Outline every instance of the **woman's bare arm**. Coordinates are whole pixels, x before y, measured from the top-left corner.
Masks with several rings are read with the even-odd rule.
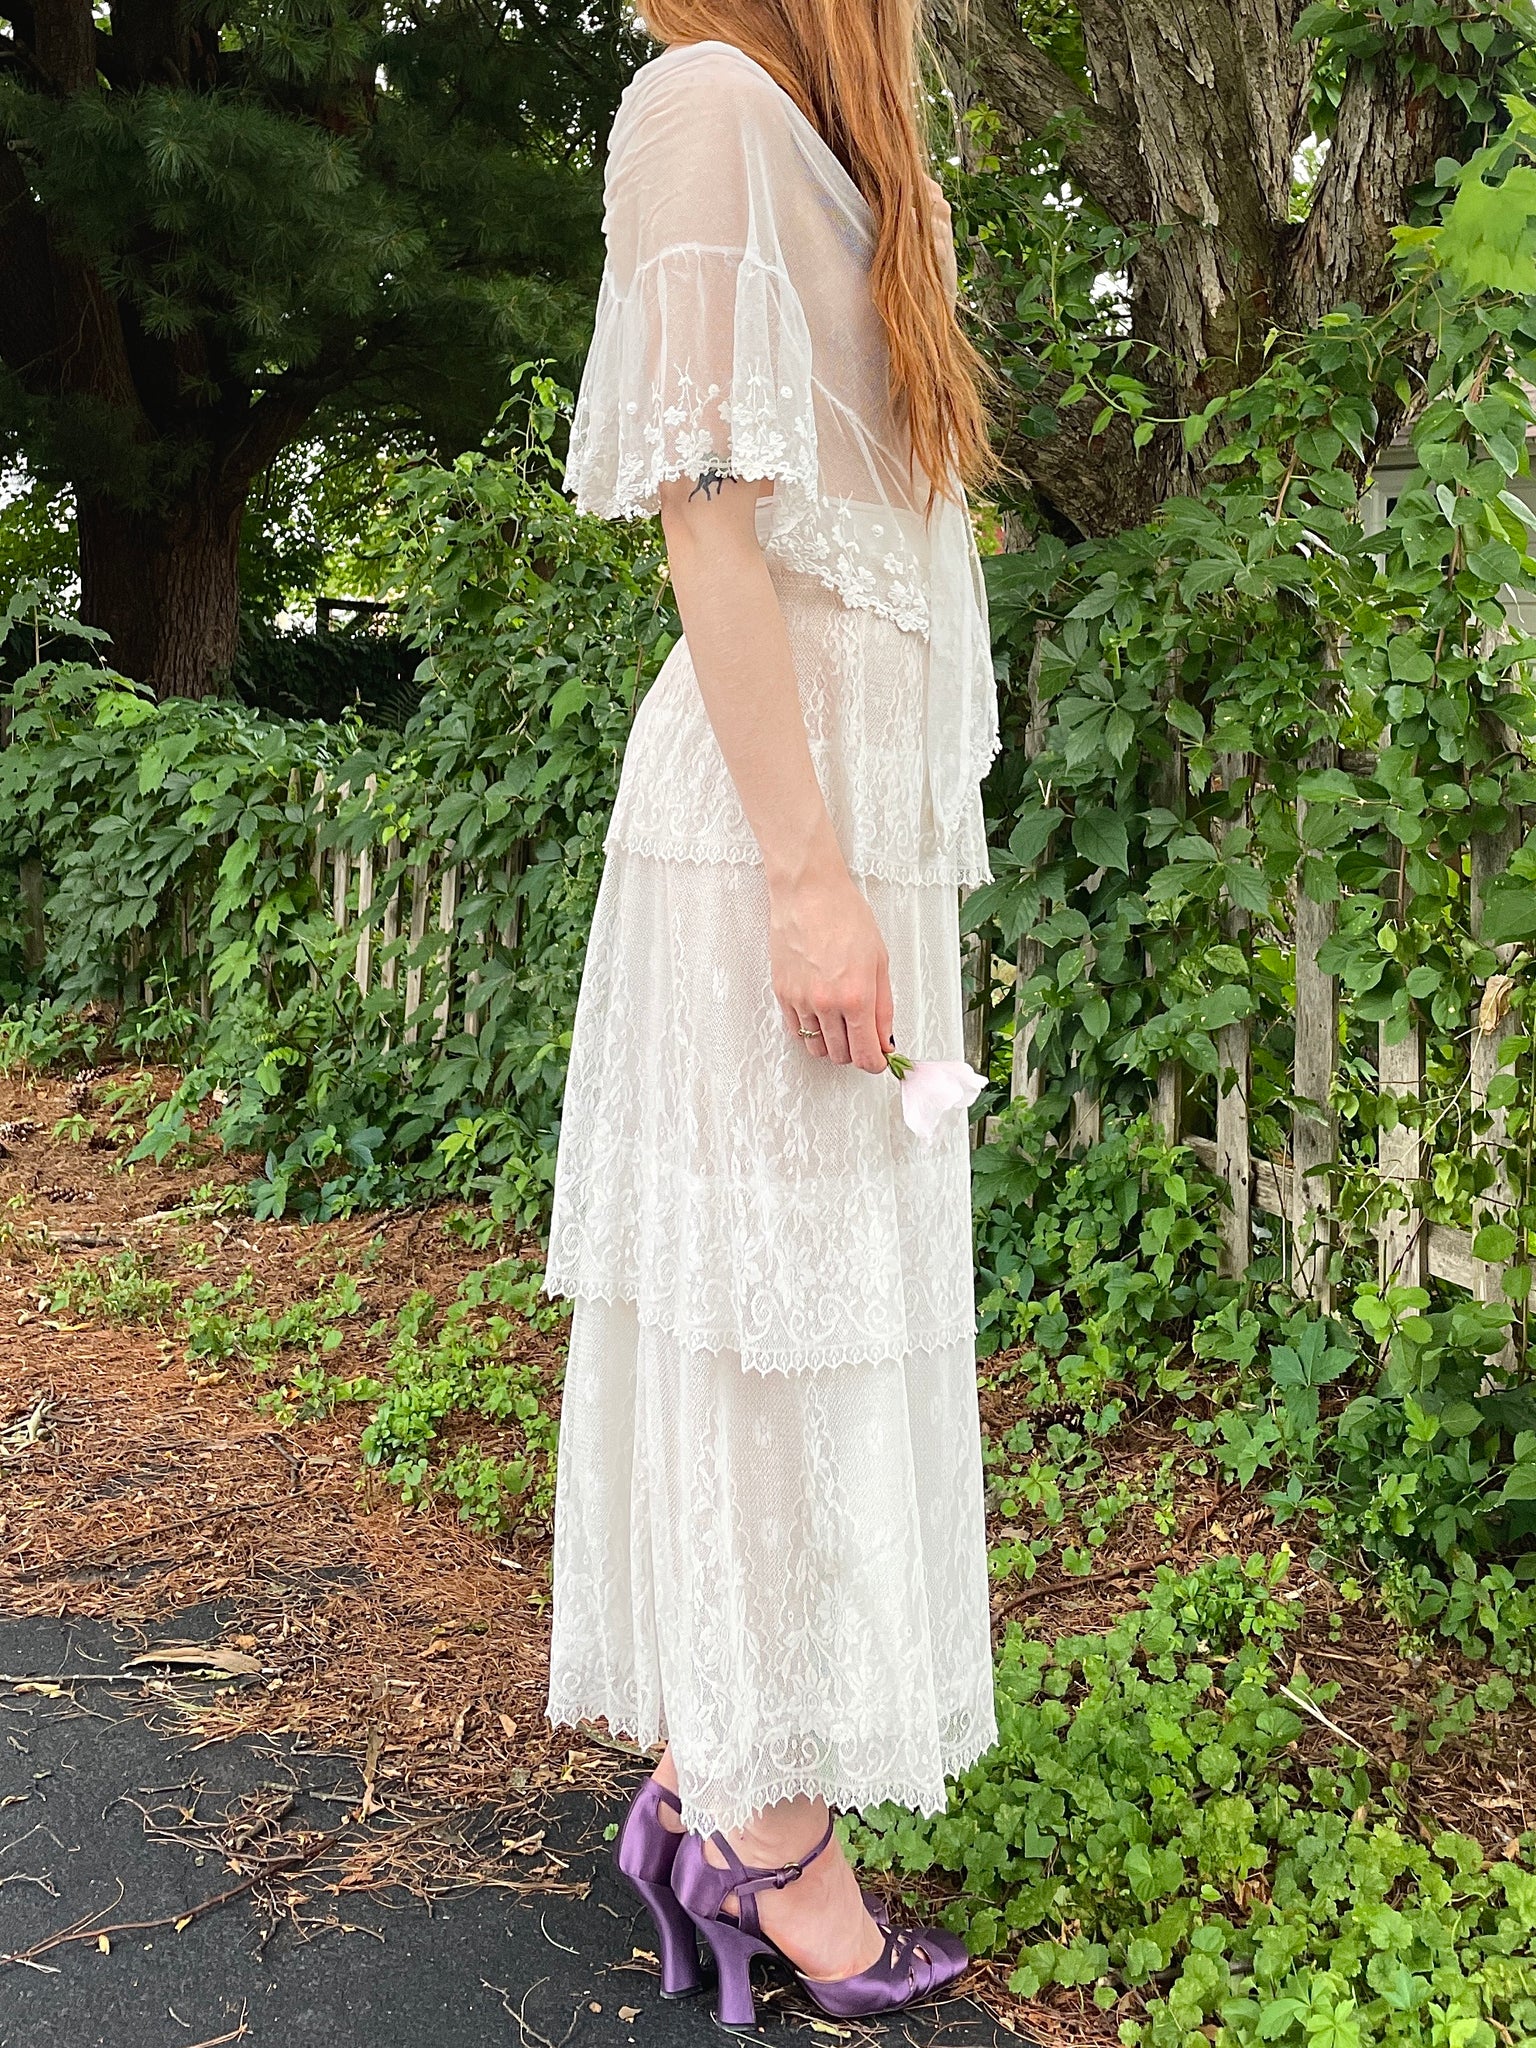
[[[767,486],[708,473],[662,484],[659,498],[672,582],[705,708],[763,859],[770,898],[770,963],[774,990],[791,1032],[819,1026],[821,1037],[800,1039],[811,1054],[878,1073],[892,1042],[892,1008],[886,950],[873,913],[848,872],[820,791],[806,735],[788,633],[754,524],[755,505]]]

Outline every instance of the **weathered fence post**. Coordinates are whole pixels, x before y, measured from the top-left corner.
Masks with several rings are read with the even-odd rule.
[[[508,909],[504,911],[498,927],[501,945],[509,951],[515,952],[521,944],[523,901],[522,896],[514,896]],[[528,842],[520,838],[502,862],[501,879],[504,892],[510,895],[526,870]]]
[[[964,934],[962,944],[963,1056],[976,1072],[988,1074],[990,1049],[990,992],[992,973],[992,954],[990,945],[977,931]],[[983,1120],[977,1119],[970,1125],[970,1141],[973,1149],[984,1141]]]
[[[1184,1133],[1185,1070],[1182,1061],[1168,1058],[1158,1066],[1152,1105],[1153,1122],[1167,1144],[1177,1144]],[[1170,759],[1159,768],[1151,789],[1155,803],[1182,820],[1186,817],[1188,786],[1186,757],[1176,741],[1171,741]],[[1166,694],[1171,698],[1179,696],[1179,658],[1176,653],[1170,665]],[[1150,955],[1143,955],[1150,980],[1152,969]]]
[[[323,820],[325,806],[326,778],[323,770],[316,770],[312,791],[312,800],[315,818],[315,833],[311,851],[310,870],[317,896],[323,905],[323,888],[324,856],[320,842],[320,827]]]
[[[419,1034],[418,1012],[422,1001],[423,969],[420,953],[425,937],[431,877],[431,856],[423,854],[415,864],[412,873],[412,901],[405,985],[405,1021],[403,1037],[406,1044],[416,1044]]]
[[[1031,1106],[1039,1102],[1041,1091],[1040,1074],[1031,1056],[1036,1022],[1024,1015],[1024,989],[1043,964],[1043,950],[1038,941],[1026,934],[1018,942],[1015,965],[1014,1006],[1014,1027],[1010,1079],[1010,1100],[1022,1098]],[[1027,682],[1028,713],[1025,737],[1026,762],[1034,760],[1043,748],[1047,723],[1039,692],[1038,679],[1046,628],[1044,621],[1036,621]]]
[[[1102,1136],[1102,1102],[1097,1090],[1091,1087],[1083,1087],[1074,1091],[1073,1101],[1071,1145],[1073,1150],[1086,1150],[1099,1142]],[[1085,969],[1091,969],[1093,962],[1092,945],[1085,945]]]
[[[1415,1185],[1422,1177],[1422,1135],[1417,1125],[1399,1121],[1394,1127],[1378,1129],[1378,1170],[1383,1181],[1405,1193],[1408,1207],[1385,1216],[1379,1228],[1380,1268],[1383,1285],[1424,1286],[1429,1276],[1429,1235],[1417,1203]],[[1378,1032],[1378,1079],[1380,1094],[1415,1106],[1423,1099],[1423,1040],[1415,1017],[1406,1036],[1389,1044],[1386,1024]]]
[[[1473,1117],[1487,1116],[1486,1133],[1474,1136],[1474,1149],[1486,1150],[1494,1177],[1480,1199],[1485,1221],[1506,1222],[1516,1210],[1516,1196],[1505,1165],[1504,1148],[1508,1141],[1507,1114],[1503,1107],[1489,1105],[1489,1087],[1499,1070],[1499,1049],[1516,1025],[1508,1010],[1513,985],[1506,971],[1517,949],[1510,945],[1493,948],[1500,967],[1485,983],[1472,1017],[1469,1066],[1469,1094]],[[1505,871],[1521,837],[1517,818],[1511,817],[1499,833],[1473,836],[1470,851],[1471,917],[1473,937],[1480,941],[1489,883]],[[1482,1302],[1503,1303],[1503,1265],[1474,1259],[1472,1292]],[[1512,1370],[1518,1362],[1519,1349],[1513,1323],[1508,1340],[1489,1365]]]
[[[1222,1272],[1240,1278],[1250,1262],[1252,1238],[1252,1176],[1249,1127],[1250,1023],[1246,1017],[1221,1028],[1215,1036],[1218,1061],[1216,1114],[1215,1169],[1230,1191],[1230,1204],[1221,1218],[1223,1245]],[[1244,755],[1230,754],[1219,757],[1218,771],[1222,787],[1228,789],[1244,778],[1247,765]],[[1249,929],[1249,914],[1234,904],[1227,913],[1226,930],[1233,942],[1239,944]]]
[[[380,986],[392,994],[397,987],[398,955],[391,950],[399,938],[401,890],[398,876],[393,883],[386,903],[381,926]],[[383,862],[386,874],[395,867],[402,855],[399,837],[391,831],[383,845]]]
[[[1337,1118],[1331,1099],[1339,1047],[1339,996],[1337,979],[1319,968],[1319,954],[1335,928],[1335,905],[1314,901],[1305,888],[1305,800],[1297,799],[1297,832],[1301,847],[1294,906],[1295,1000],[1292,1142],[1292,1205],[1293,1285],[1298,1295],[1314,1302],[1326,1313],[1333,1307],[1330,1262],[1333,1241],[1332,1190],[1328,1174],[1337,1152]],[[1337,752],[1330,742],[1310,752],[1304,765],[1314,770],[1333,766]]]
[[[351,855],[344,845],[338,844],[332,854],[332,915],[337,931],[344,932],[348,922],[348,902]],[[338,806],[345,806],[351,795],[351,781],[343,781],[338,788]]]
[[[434,1043],[442,1043],[447,1037],[451,1005],[455,926],[458,900],[459,866],[456,862],[444,868],[441,877],[440,908],[438,926],[442,939],[437,956],[441,963],[442,987],[434,1012]]]
[[[366,998],[370,978],[372,955],[373,926],[368,914],[372,906],[374,875],[374,848],[371,838],[364,843],[358,854],[358,896],[357,909],[360,928],[354,965],[354,977],[360,993]],[[377,790],[377,777],[371,773],[364,782],[370,801]]]
[[[490,891],[485,868],[477,865],[469,871],[474,896],[482,903],[477,958],[489,963],[495,938],[496,922],[490,910]],[[478,1037],[481,1028],[482,1012],[479,992],[485,976],[478,965],[466,971],[464,1027],[469,1036]]]

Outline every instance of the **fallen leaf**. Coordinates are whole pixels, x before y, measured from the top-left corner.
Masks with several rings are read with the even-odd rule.
[[[600,2003],[596,2001],[589,2001],[588,2010],[599,2015],[602,2011],[602,2007]]]
[[[515,1740],[517,1735],[517,1723],[504,1713],[498,1713],[497,1718],[508,1740]]]
[[[259,1675],[263,1668],[260,1662],[243,1651],[223,1645],[204,1646],[185,1644],[154,1647],[127,1660],[128,1667],[162,1666],[195,1671],[215,1671],[228,1675]]]
[[[1478,1027],[1481,1033],[1488,1034],[1497,1030],[1509,1008],[1514,986],[1514,980],[1507,974],[1494,974],[1485,984],[1478,1011]]]
[[[636,2006],[619,2006],[617,2015],[622,2022],[629,2023],[639,2016],[640,2008]]]

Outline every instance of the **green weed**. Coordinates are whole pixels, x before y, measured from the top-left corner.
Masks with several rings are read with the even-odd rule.
[[[145,1323],[166,1328],[173,1318],[174,1290],[170,1281],[156,1276],[143,1254],[130,1247],[98,1261],[76,1261],[66,1266],[39,1292],[39,1307],[52,1316],[127,1324]]]
[[[1348,2048],[1407,2042],[1491,2048],[1536,2031],[1536,1875],[1514,1860],[1488,1864],[1478,1843],[1446,1829],[1421,1840],[1404,1811],[1405,1767],[1376,1787],[1358,1754],[1303,1769],[1292,1752],[1304,1719],[1281,1690],[1278,1664],[1295,1612],[1282,1587],[1285,1562],[1221,1558],[1184,1577],[1165,1570],[1149,1602],[1104,1635],[1040,1643],[1011,1626],[997,1664],[998,1746],[956,1782],[946,1815],[925,1820],[891,1807],[867,1813],[849,1832],[861,1860],[874,1869],[952,1873],[961,1891],[943,1918],[978,1953],[1012,1957],[1011,1988],[1027,1998],[1052,1985],[1081,1988],[1103,2008],[1130,2009],[1119,2030],[1128,2048],[1241,2048],[1260,2043]],[[1326,1704],[1332,1689],[1316,1685],[1301,1695]]]

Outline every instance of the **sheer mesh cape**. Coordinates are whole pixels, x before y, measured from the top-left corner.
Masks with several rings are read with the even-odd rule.
[[[796,103],[756,61],[730,43],[705,41],[672,47],[640,69],[624,93],[612,130],[605,182],[606,257],[593,336],[573,419],[565,482],[579,508],[606,519],[655,515],[662,482],[711,470],[775,483],[757,526],[769,559],[818,578],[848,606],[872,612],[927,644],[925,701],[907,741],[920,765],[924,821],[939,856],[951,855],[955,880],[969,880],[978,783],[998,748],[997,710],[984,581],[965,503],[940,496],[924,518],[928,488],[890,394],[887,337],[868,290],[874,216],[850,175]]]

